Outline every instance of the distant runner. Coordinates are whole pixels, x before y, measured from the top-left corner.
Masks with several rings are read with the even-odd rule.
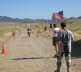
[[[47,26],[44,26],[44,30],[46,31],[47,30]]]
[[[27,32],[29,37],[30,37],[31,31],[30,27],[28,27]]]
[[[52,30],[52,24],[50,24],[49,32],[50,31]]]
[[[57,28],[57,24],[53,24],[53,28],[54,27],[52,31],[53,33],[53,46],[55,47],[56,53],[55,58],[58,54],[58,38],[57,38],[59,30],[61,29]]]
[[[58,33],[58,38],[60,43],[60,47],[59,50],[60,48],[59,52],[59,56],[57,58],[57,70],[54,72],[60,72],[61,65],[61,61],[63,57],[63,54],[65,56],[67,67],[67,72],[71,72],[71,40],[75,40],[74,39],[72,32],[68,30],[66,30],[66,23],[64,22],[62,22],[61,25],[62,30]]]

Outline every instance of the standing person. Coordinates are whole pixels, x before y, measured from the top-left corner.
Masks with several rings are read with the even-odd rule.
[[[47,26],[44,26],[44,30],[46,31],[47,30]]]
[[[31,28],[29,27],[28,27],[27,31],[29,38],[31,33]]]
[[[61,61],[63,57],[64,54],[66,62],[67,68],[67,72],[71,72],[71,40],[75,39],[74,38],[72,32],[66,29],[66,23],[64,22],[62,22],[61,25],[62,30],[58,33],[58,38],[60,43],[59,56],[57,58],[57,70],[54,72],[60,72],[61,65]]]
[[[58,33],[60,29],[58,27],[57,29],[57,24],[53,24],[53,28],[54,27],[52,30],[53,34],[53,46],[55,47],[56,53],[54,57],[56,57],[58,54],[58,40],[57,36],[58,38]]]
[[[52,24],[50,24],[49,33],[52,29]]]

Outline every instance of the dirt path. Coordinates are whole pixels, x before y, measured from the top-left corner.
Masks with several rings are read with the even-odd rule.
[[[28,37],[25,29],[23,29],[23,34],[21,35],[17,35],[16,39],[11,38],[5,45],[6,45],[7,54],[3,55],[4,54],[0,54],[0,72],[54,72],[54,71],[56,68],[56,59],[51,57],[55,54],[54,49],[51,43],[51,40],[49,39],[44,38],[40,36],[38,37],[37,37],[34,35],[33,34],[30,38]],[[66,72],[65,62],[63,59],[63,62],[61,72]],[[79,68],[78,67],[79,71],[78,69],[77,72],[81,72]],[[74,66],[72,67],[77,67],[75,66],[77,65],[73,64]],[[76,60],[73,59],[73,61],[77,62],[76,61]],[[76,72],[76,68],[75,71],[73,70],[74,71],[72,72]],[[77,60],[80,61],[80,60],[81,59]]]

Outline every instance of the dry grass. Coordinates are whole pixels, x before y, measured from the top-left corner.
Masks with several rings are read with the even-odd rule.
[[[45,37],[49,37],[52,38],[52,32],[49,32],[49,24],[47,24],[47,30],[45,32],[44,27],[44,23],[35,23],[31,25],[31,28],[37,32],[38,33]],[[68,23],[67,25],[67,29],[73,32],[75,39],[76,40],[77,40],[81,39],[81,22],[77,22],[77,20],[75,24],[75,22],[71,24]],[[58,26],[61,30],[60,25],[60,24],[58,24]],[[27,28],[27,26],[24,27]]]
[[[17,30],[16,25],[16,23],[10,22],[1,22],[0,25],[0,42],[1,42],[5,39],[6,39],[10,36],[12,36],[12,33],[16,31]]]

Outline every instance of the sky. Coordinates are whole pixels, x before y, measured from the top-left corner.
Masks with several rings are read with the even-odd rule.
[[[14,18],[22,18],[20,19],[25,18],[40,19],[51,19],[52,15],[52,13],[62,11],[62,9],[64,13],[64,17],[68,18],[71,17],[76,17],[81,16],[81,0],[0,0],[0,16],[6,16]]]

